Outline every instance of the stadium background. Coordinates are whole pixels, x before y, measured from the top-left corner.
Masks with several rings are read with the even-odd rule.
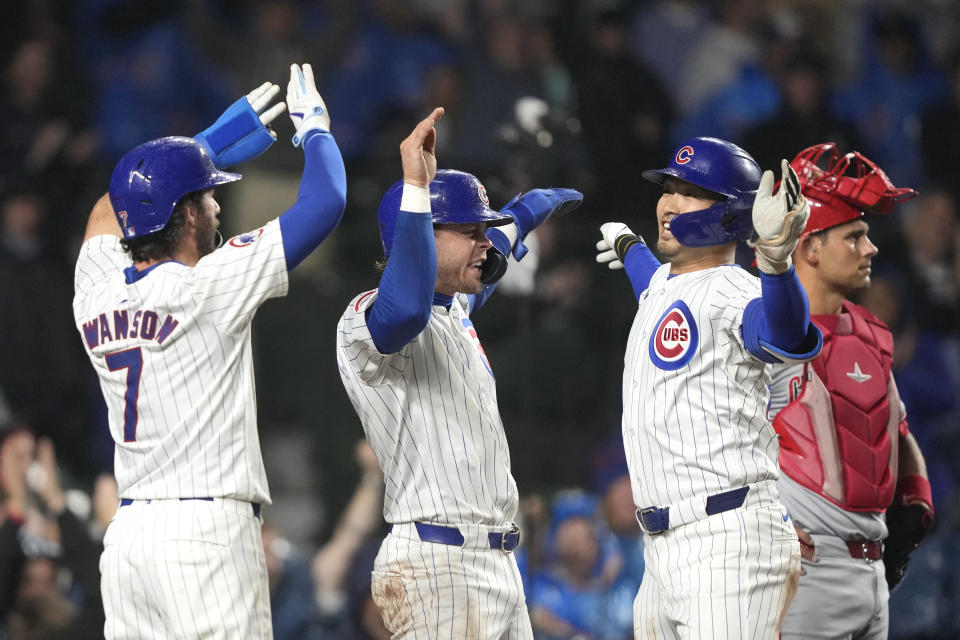
[[[275,503],[265,517],[305,556],[328,538],[359,477],[352,451],[362,431],[339,381],[333,338],[340,311],[354,294],[377,285],[373,262],[381,255],[374,214],[381,194],[400,174],[397,147],[409,128],[435,104],[448,110],[438,129],[439,166],[470,171],[483,179],[495,207],[533,186],[574,186],[586,194],[583,208],[536,233],[538,268],[513,275],[475,322],[498,379],[500,407],[510,439],[514,475],[533,512],[552,515],[604,487],[611,443],[617,440],[622,351],[632,316],[628,283],[592,261],[600,223],[619,219],[651,238],[657,189],[639,179],[640,170],[662,166],[675,143],[690,135],[714,135],[742,144],[765,168],[813,143],[835,140],[843,151],[859,149],[885,169],[896,185],[918,187],[923,197],[870,224],[878,247],[874,284],[864,302],[893,327],[897,342],[895,375],[931,472],[938,526],[892,599],[891,637],[955,637],[960,630],[957,489],[960,440],[960,228],[957,221],[960,164],[960,7],[948,0],[887,2],[806,0],[651,1],[583,0],[264,0],[260,2],[91,0],[6,2],[0,40],[0,225],[0,426],[24,425],[54,441],[66,486],[89,493],[94,477],[111,468],[112,452],[96,381],[71,321],[72,269],[86,217],[120,155],[142,141],[165,135],[194,135],[237,97],[268,79],[284,86],[291,61],[312,63],[347,165],[349,206],[336,233],[292,277],[289,297],[264,306],[254,325],[260,431]],[[256,227],[294,202],[302,153],[289,145],[292,129],[285,115],[274,124],[281,140],[262,157],[238,169],[246,179],[219,192],[226,235]]]

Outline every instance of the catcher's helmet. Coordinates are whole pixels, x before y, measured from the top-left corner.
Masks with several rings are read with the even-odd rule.
[[[470,173],[454,170],[438,170],[429,186],[431,211],[434,224],[457,223],[486,223],[490,227],[505,225],[514,221],[512,217],[498,212],[491,209],[486,191],[480,180]],[[378,221],[385,256],[390,256],[397,216],[400,209],[403,184],[402,180],[393,184],[384,195],[378,209]]]
[[[240,174],[219,171],[201,144],[190,137],[166,137],[149,141],[136,147],[123,156],[114,168],[110,183],[109,194],[112,206],[125,238],[132,238],[147,235],[163,229],[167,224],[177,202],[187,193],[242,179]]]
[[[886,214],[891,212],[895,203],[915,197],[919,192],[910,188],[896,188],[884,172],[873,162],[858,152],[849,152],[841,157],[835,143],[829,142],[808,147],[798,154],[791,163],[800,180],[802,192],[810,204],[810,214],[804,233],[813,233],[847,223],[862,216],[864,212]]]
[[[748,239],[753,231],[751,211],[762,173],[758,164],[746,151],[734,144],[720,139],[708,137],[696,137],[683,142],[676,150],[668,166],[663,169],[643,171],[642,177],[662,185],[668,177],[673,177],[716,193],[720,201],[706,209],[677,216],[670,222],[670,232],[682,245],[694,247],[717,245]]]

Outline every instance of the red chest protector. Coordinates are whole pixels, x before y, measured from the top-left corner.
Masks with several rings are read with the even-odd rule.
[[[855,511],[884,511],[893,499],[896,485],[899,435],[899,398],[891,377],[893,340],[889,329],[868,311],[845,301],[842,314],[811,317],[823,334],[823,350],[814,361],[805,365],[803,385],[799,393],[774,419],[774,428],[781,437],[779,463],[783,472],[795,481],[845,509]]]

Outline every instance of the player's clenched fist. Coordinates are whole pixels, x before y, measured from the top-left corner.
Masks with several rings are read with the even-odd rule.
[[[316,88],[313,72],[310,64],[306,63],[301,66],[295,64],[291,64],[291,74],[288,86],[286,99],[291,119],[296,130],[292,140],[293,146],[299,146],[308,132],[315,130],[329,132],[331,124],[329,113],[323,100]]]
[[[437,162],[435,153],[436,135],[435,124],[444,114],[444,109],[436,106],[428,117],[420,121],[408,137],[401,142],[400,147],[404,183],[425,188],[431,183],[437,171]]]

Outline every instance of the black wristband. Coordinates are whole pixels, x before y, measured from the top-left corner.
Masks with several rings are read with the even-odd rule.
[[[635,245],[644,243],[643,238],[640,236],[632,234],[625,234],[619,236],[615,239],[614,248],[621,262],[623,262],[628,251]]]

